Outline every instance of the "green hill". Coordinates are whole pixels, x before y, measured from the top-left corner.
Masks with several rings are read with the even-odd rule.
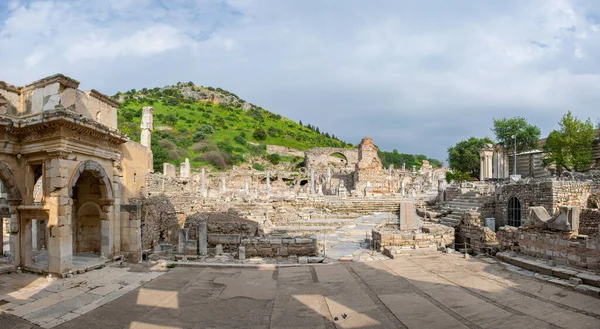
[[[140,131],[141,109],[145,106],[154,106],[154,129],[152,139],[152,146],[155,170],[162,171],[162,162],[168,162],[176,164],[189,157],[193,167],[204,165],[211,165],[218,169],[224,169],[233,164],[239,164],[254,156],[263,157],[274,163],[281,161],[300,163],[303,159],[299,158],[268,156],[266,152],[266,145],[279,145],[301,150],[305,150],[314,147],[351,147],[352,145],[344,142],[312,125],[305,126],[245,101],[234,94],[223,89],[199,86],[189,82],[161,88],[134,90],[116,94],[112,97],[122,102],[118,112],[119,129],[134,140],[139,141]]]

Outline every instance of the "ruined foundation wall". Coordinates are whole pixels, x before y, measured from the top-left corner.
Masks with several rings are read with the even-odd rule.
[[[593,183],[589,181],[561,181],[546,179],[538,180],[523,180],[517,183],[506,184],[500,187],[496,190],[496,208],[495,215],[497,227],[503,226],[507,224],[507,214],[508,202],[510,198],[515,197],[520,201],[522,212],[522,218],[526,218],[530,206],[542,206],[551,214],[557,213],[560,206],[577,206],[583,209],[587,207],[587,202],[592,192]]]
[[[253,238],[249,239],[241,239],[241,245],[245,247],[246,257],[258,256],[265,257],[290,256],[290,255],[299,256],[316,256],[318,252],[317,242],[316,239],[310,238]]]
[[[372,231],[373,244],[377,250],[382,251],[387,247],[395,246],[410,249],[426,248],[444,246],[450,246],[454,244],[455,238],[454,228],[440,225],[432,226],[424,226],[421,233],[410,232],[412,231],[403,232],[396,229],[392,230],[385,229],[385,226],[398,228],[398,224],[387,224]]]
[[[600,223],[600,209],[585,209],[581,211],[579,222],[579,234],[586,235],[598,235]]]
[[[501,251],[515,251],[538,258],[554,260],[558,264],[569,265],[583,268],[594,269],[599,269],[600,253],[600,240],[597,235],[588,237],[587,239],[577,238],[576,232],[555,232],[547,230],[530,228],[518,228],[506,226],[499,229],[496,236],[500,244]]]
[[[456,229],[456,249],[466,248],[475,254],[482,254],[484,253],[495,254],[498,248],[498,243],[495,232],[483,225],[482,227],[481,214],[477,212],[467,212],[463,217]]]

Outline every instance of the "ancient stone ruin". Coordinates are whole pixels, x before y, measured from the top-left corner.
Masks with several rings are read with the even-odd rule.
[[[151,169],[151,156],[148,129],[144,130],[148,139],[146,146],[131,141],[117,129],[117,109],[119,103],[95,90],[78,91],[79,82],[62,75],[54,75],[21,87],[0,82],[0,127],[2,146],[0,150],[0,180],[6,192],[0,207],[1,217],[10,222],[10,259],[14,265],[28,270],[61,275],[100,264],[118,257],[134,262],[141,261],[140,225],[139,210],[130,200],[138,196],[146,181],[145,176]]]

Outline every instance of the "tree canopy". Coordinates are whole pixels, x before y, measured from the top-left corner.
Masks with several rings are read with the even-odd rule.
[[[421,168],[423,160],[428,160],[430,164],[435,168],[439,168],[442,166],[442,162],[436,159],[430,158],[424,155],[415,155],[411,154],[399,153],[396,149],[391,152],[383,151],[379,151],[378,154],[382,162],[383,167],[386,168],[393,164],[395,169],[401,168],[403,163],[405,164],[407,169],[411,169],[414,164],[417,170]]]
[[[494,142],[489,138],[480,138],[472,137],[467,140],[463,140],[448,149],[448,162],[451,169],[468,174],[472,177],[478,177],[480,172],[480,162],[479,151],[487,144],[491,144]]]
[[[495,119],[494,118],[492,131],[494,132],[497,141],[501,143],[508,149],[513,149],[513,141],[512,136],[516,134],[517,150],[520,151],[528,151],[537,148],[541,133],[539,128],[534,125],[530,125],[525,118],[519,117]]]
[[[594,130],[594,126],[589,118],[585,121],[580,120],[569,111],[559,122],[560,129],[552,131],[549,135],[543,150],[548,154],[544,160],[544,165],[555,165],[559,173],[565,169],[569,171],[581,171],[587,169],[591,164],[593,158],[592,149],[592,144],[596,134]]]

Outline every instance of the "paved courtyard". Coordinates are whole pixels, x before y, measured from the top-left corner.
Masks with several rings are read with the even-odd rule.
[[[457,255],[440,255],[358,263],[272,268],[242,268],[176,267],[161,276],[159,272],[119,272],[124,281],[154,274],[155,278],[139,287],[123,291],[120,295],[95,308],[86,305],[86,298],[98,300],[105,294],[123,290],[109,282],[104,285],[112,287],[95,293],[99,296],[83,297],[92,294],[93,290],[71,297],[64,293],[63,307],[71,307],[72,319],[53,328],[271,328],[579,328],[600,328],[600,299],[589,296],[508,270],[494,260],[464,259]],[[0,328],[34,328],[35,326],[9,315],[3,314],[0,321]],[[93,272],[96,278],[90,278],[89,284],[96,280],[102,285],[103,274],[117,269],[106,268]],[[73,301],[78,295],[81,301]],[[22,312],[16,315],[27,317]]]

